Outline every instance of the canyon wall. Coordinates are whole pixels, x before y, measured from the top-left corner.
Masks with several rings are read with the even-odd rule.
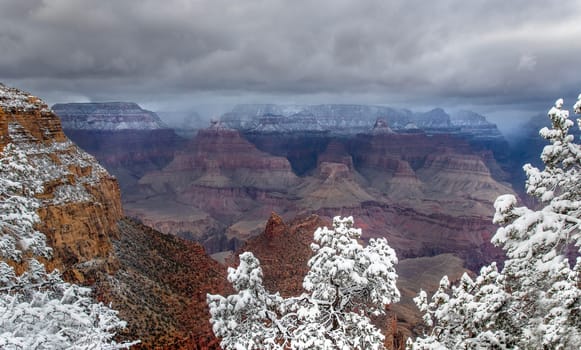
[[[219,349],[219,342],[212,333],[205,299],[206,293],[225,293],[229,291],[225,276],[225,268],[210,258],[201,245],[158,232],[124,217],[118,183],[93,157],[79,148],[65,136],[59,119],[45,103],[30,94],[0,84],[0,179],[13,187],[16,182],[23,184],[17,201],[13,198],[2,203],[2,209],[23,221],[36,220],[35,228],[52,251],[52,257],[41,259],[49,271],[57,267],[67,281],[91,287],[96,299],[112,306],[127,323],[127,328],[119,333],[120,339],[141,340],[136,349]],[[27,244],[41,244],[25,237],[15,245],[20,249]],[[15,229],[0,224],[0,239]],[[36,215],[24,213],[21,206],[34,209]],[[0,197],[3,201],[7,194],[2,192]]]

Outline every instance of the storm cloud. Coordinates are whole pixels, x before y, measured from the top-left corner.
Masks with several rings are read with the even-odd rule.
[[[78,100],[131,99],[144,103],[162,99],[202,102],[223,97],[270,99],[274,97],[296,101],[314,96],[344,102],[451,104],[528,104],[540,99],[575,95],[581,88],[581,2],[574,1],[477,0],[473,1],[299,0],[23,0],[2,0],[0,4],[0,80],[29,90],[50,100]]]

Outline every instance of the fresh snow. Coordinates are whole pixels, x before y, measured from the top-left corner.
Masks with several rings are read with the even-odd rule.
[[[226,297],[219,295],[207,295],[214,333],[222,339],[221,345],[225,350],[251,349],[383,349],[384,336],[370,321],[369,316],[383,314],[387,305],[398,301],[400,297],[396,284],[397,275],[395,271],[397,260],[395,253],[387,244],[385,239],[372,239],[367,247],[362,247],[358,241],[362,231],[353,227],[353,218],[334,217],[333,228],[320,228],[315,232],[312,247],[314,255],[308,262],[310,270],[302,283],[307,293],[297,297],[283,298],[277,293],[272,295],[263,287],[263,276],[259,261],[249,252],[241,254],[239,267],[228,269],[228,278],[237,293]]]
[[[100,303],[95,303],[90,297],[91,289],[64,282],[58,271],[48,272],[36,258],[41,257],[50,259],[53,251],[47,244],[45,235],[35,229],[40,219],[36,211],[43,206],[95,201],[84,186],[94,185],[99,178],[109,175],[97,163],[94,158],[83,152],[71,142],[56,142],[46,145],[37,141],[17,123],[8,123],[9,142],[0,154],[0,338],[0,349],[117,349],[126,348],[135,343],[118,344],[114,339],[115,330],[125,327],[125,323],[118,318],[117,312]],[[14,89],[10,89],[0,84],[0,108],[9,113],[22,111],[46,113],[51,111],[39,99]],[[91,166],[91,171],[85,176],[77,176],[74,184],[62,183],[56,187],[52,199],[37,196],[45,191],[44,183],[58,183],[72,175],[70,169],[75,167],[84,168]],[[17,274],[13,266],[7,264],[11,260],[16,263],[24,263],[27,268],[22,274]]]
[[[53,110],[61,119],[63,128],[75,130],[101,130],[110,131],[133,130],[150,130],[165,129],[169,128],[159,117],[156,113],[143,109],[134,103],[118,102],[109,102],[107,103],[81,103],[57,104],[53,106]]]
[[[526,164],[524,168],[528,179],[526,184],[527,192],[538,199],[544,206],[537,210],[517,206],[518,202],[513,195],[503,195],[496,200],[494,222],[501,225],[492,239],[492,243],[503,248],[507,257],[503,268],[499,271],[495,263],[482,268],[479,275],[474,280],[466,274],[458,284],[452,287],[445,275],[436,293],[429,300],[425,292],[421,292],[415,300],[419,308],[424,314],[424,320],[430,331],[423,336],[408,342],[408,350],[455,349],[581,349],[581,258],[577,258],[571,267],[567,250],[576,246],[578,257],[581,251],[581,148],[567,132],[574,124],[569,118],[569,112],[563,109],[563,99],[558,99],[548,115],[552,123],[552,128],[543,128],[539,134],[551,143],[544,148],[541,157],[545,165],[543,171]],[[573,110],[581,114],[581,94]]]
[[[0,83],[0,108],[9,112],[26,111],[38,111],[42,113],[49,113],[51,112],[50,108],[39,99],[34,96],[17,89],[7,87]]]

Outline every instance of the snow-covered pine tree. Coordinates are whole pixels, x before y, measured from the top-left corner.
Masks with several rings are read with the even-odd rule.
[[[36,211],[40,204],[35,195],[43,192],[43,178],[48,170],[36,156],[37,149],[16,144],[7,144],[0,157],[0,349],[114,349],[127,348],[134,343],[117,344],[113,339],[116,330],[125,327],[125,323],[118,318],[117,312],[102,304],[94,302],[90,297],[90,289],[67,283],[63,281],[58,271],[48,273],[36,257],[50,258],[52,249],[46,245],[46,237],[34,228],[39,219]],[[14,266],[27,267],[23,274],[17,274]]]
[[[383,349],[383,335],[370,321],[369,316],[383,314],[387,304],[399,301],[400,294],[396,286],[397,275],[395,271],[396,255],[385,239],[372,239],[367,247],[363,247],[358,241],[362,231],[353,227],[353,218],[334,217],[333,229],[321,228],[316,230],[312,247],[315,254],[308,262],[310,270],[304,280],[303,286],[307,293],[297,297],[284,298],[266,291],[262,284],[262,272],[258,261],[250,252],[240,255],[240,266],[236,269],[229,269],[229,279],[238,293],[230,296],[208,295],[208,300],[214,332],[220,338],[222,347],[228,349]]]
[[[562,109],[563,103],[561,98],[548,113],[553,128],[543,128],[539,134],[550,142],[543,150],[541,157],[545,165],[542,171],[528,164],[523,166],[528,178],[526,185],[528,194],[536,197],[544,206],[540,211],[518,206],[516,198],[511,195],[503,195],[496,200],[494,222],[502,225],[491,241],[505,250],[507,257],[503,269],[499,272],[494,264],[483,267],[475,281],[465,274],[458,285],[450,288],[447,278],[443,278],[439,289],[429,301],[425,292],[421,292],[416,301],[430,330],[428,334],[408,344],[411,349],[581,349],[581,258],[577,258],[572,268],[568,258],[568,249],[574,245],[581,254],[581,148],[567,132],[575,124],[569,118],[569,112]],[[574,112],[581,115],[581,94],[574,106]]]

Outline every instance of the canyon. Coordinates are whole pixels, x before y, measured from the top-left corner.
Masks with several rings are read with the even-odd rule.
[[[378,321],[388,336],[389,348],[402,348],[404,338],[418,331],[420,317],[411,300],[420,287],[432,292],[437,286],[437,278],[445,273],[453,280],[489,261],[503,258],[488,241],[497,228],[491,222],[493,202],[497,195],[514,192],[506,181],[505,142],[494,125],[472,112],[453,117],[438,109],[422,115],[410,113],[387,115],[384,109],[361,122],[352,123],[347,111],[369,112],[363,107],[330,106],[314,108],[320,114],[293,111],[294,121],[275,110],[242,118],[228,113],[186,141],[152,114],[131,103],[106,103],[87,106],[56,105],[54,111],[64,115],[63,127],[49,108],[43,106],[46,116],[39,119],[47,131],[23,133],[69,142],[65,133],[100,161],[116,178],[111,177],[96,161],[75,146],[75,157],[84,159],[103,173],[98,190],[91,190],[91,204],[103,203],[101,212],[89,214],[93,208],[82,201],[68,204],[67,209],[43,209],[43,229],[59,253],[52,264],[62,268],[69,280],[94,286],[97,299],[110,302],[130,324],[123,336],[137,335],[143,341],[141,348],[217,348],[218,344],[208,324],[205,293],[229,293],[224,266],[234,266],[239,252],[252,250],[264,264],[266,287],[286,295],[300,294],[314,228],[328,224],[334,215],[353,216],[365,239],[385,236],[401,258],[399,269],[403,302],[392,306],[387,317]],[[74,237],[65,239],[49,235],[55,225],[74,230]],[[79,229],[81,220],[92,216],[96,224],[82,224],[99,232],[95,238]],[[69,246],[94,245],[94,253]],[[91,171],[84,167],[74,170],[81,175]],[[335,113],[324,118],[321,113]]]
[[[468,267],[475,270],[484,263],[501,258],[500,252],[487,242],[496,229],[491,223],[492,203],[498,195],[513,192],[507,181],[510,177],[508,145],[494,124],[474,112],[462,111],[450,114],[439,108],[423,113],[378,106],[344,105],[238,105],[187,140],[180,137],[155,114],[132,103],[112,103],[60,104],[52,107],[62,119],[65,133],[102,163],[119,181],[123,195],[123,205],[127,215],[160,231],[201,243],[209,253],[221,258],[236,250],[250,238],[260,233],[266,219],[274,211],[288,221],[297,216],[315,214],[328,218],[338,215],[353,215],[364,229],[364,238],[387,237],[401,257],[416,257],[451,252],[464,259]]]
[[[496,229],[491,223],[492,203],[498,195],[513,192],[504,180],[508,174],[497,161],[493,151],[483,146],[481,133],[470,136],[421,130],[398,132],[386,122],[387,117],[375,121],[367,131],[353,135],[337,134],[332,131],[312,128],[278,131],[273,128],[254,127],[246,131],[231,128],[232,122],[216,121],[209,127],[201,130],[181,149],[177,150],[172,161],[162,169],[149,172],[138,181],[138,190],[125,195],[125,209],[129,215],[156,229],[200,242],[211,253],[234,251],[250,238],[258,234],[271,212],[275,212],[286,220],[314,213],[327,219],[337,215],[353,215],[364,230],[364,239],[386,236],[401,257],[429,256],[442,253],[453,253],[464,259],[469,268],[476,269],[483,264],[500,257],[499,252],[487,242]],[[267,119],[272,127],[283,119],[259,116],[259,123]],[[432,122],[431,127],[443,125],[448,127],[450,123]],[[483,122],[478,119],[474,129]]]
[[[210,327],[206,299],[206,293],[228,294],[232,291],[226,280],[226,267],[211,259],[200,244],[159,232],[125,216],[117,182],[94,158],[70,141],[63,132],[59,118],[39,99],[21,91],[0,85],[0,158],[2,178],[8,177],[7,171],[16,164],[13,157],[20,157],[20,163],[27,165],[9,176],[37,187],[36,193],[22,193],[39,206],[35,207],[39,217],[35,228],[46,237],[46,244],[52,248],[53,256],[42,260],[48,269],[58,268],[68,281],[91,287],[95,298],[112,306],[127,323],[127,328],[118,334],[118,339],[140,339],[141,343],[131,348],[138,349],[219,349],[219,340],[214,337]],[[259,234],[248,241],[237,252],[252,248],[264,263],[266,288],[280,291],[285,295],[299,295],[302,291],[301,280],[306,272],[313,232],[317,227],[329,224],[323,218],[313,215],[296,219],[288,225],[278,215],[272,214]],[[277,168],[283,175],[278,180],[265,183],[262,187],[266,190],[298,181],[285,158],[274,158],[247,147],[249,158],[264,157],[262,165],[265,169]],[[399,317],[391,311],[386,318],[375,320],[386,333],[386,345],[388,349],[403,349],[407,327],[398,327]],[[243,181],[245,177],[236,172],[249,159],[244,158],[227,163],[232,166],[223,172],[238,181]],[[341,175],[347,169],[324,162],[323,171],[326,177]],[[230,132],[230,142],[247,145]],[[206,136],[213,138],[220,130],[211,129]],[[226,263],[231,266],[236,264],[234,254]]]

